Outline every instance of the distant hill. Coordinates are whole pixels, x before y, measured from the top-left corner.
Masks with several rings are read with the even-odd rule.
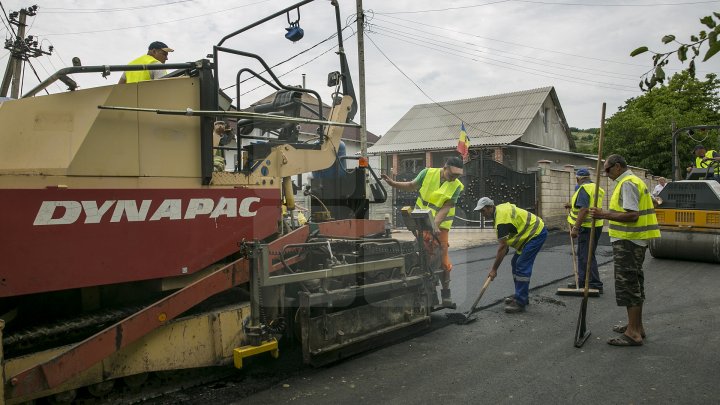
[[[577,148],[576,152],[581,153],[594,154],[597,153],[595,144],[595,140],[599,132],[598,128],[581,129],[573,127],[570,128],[572,136]]]

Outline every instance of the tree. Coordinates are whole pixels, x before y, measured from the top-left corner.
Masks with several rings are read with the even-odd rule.
[[[670,34],[663,36],[661,40],[664,44],[675,43],[679,44],[677,49],[664,53],[660,52],[650,51],[647,46],[642,46],[632,51],[630,56],[633,57],[643,54],[649,51],[653,54],[653,69],[643,74],[639,85],[642,91],[647,91],[659,84],[663,84],[667,76],[662,68],[669,63],[671,55],[676,55],[680,62],[684,64],[688,59],[688,52],[690,59],[689,66],[684,70],[689,73],[691,77],[695,77],[695,59],[699,56],[704,45],[708,44],[702,62],[707,61],[720,51],[720,43],[717,38],[720,33],[720,13],[715,12],[710,16],[706,16],[700,19],[700,23],[706,26],[707,30],[703,29],[696,35],[691,35],[689,43],[684,43],[677,40],[675,35]]]
[[[695,125],[720,125],[720,82],[715,74],[708,74],[704,82],[693,77],[687,72],[681,72],[672,76],[667,84],[652,89],[638,97],[629,99],[606,123],[606,133],[603,147],[606,155],[616,153],[624,156],[631,165],[649,169],[653,174],[669,177],[671,173],[672,140],[671,135],[671,125],[674,120],[678,128]],[[709,148],[720,150],[720,137],[717,131],[696,134],[692,137],[684,136],[679,138],[678,149],[681,165],[687,165],[692,159],[693,146],[698,143],[703,143]]]

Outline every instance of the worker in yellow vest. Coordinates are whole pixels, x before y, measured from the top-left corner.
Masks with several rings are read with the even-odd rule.
[[[480,211],[485,218],[493,221],[497,234],[499,244],[495,259],[488,275],[493,280],[497,275],[497,270],[512,246],[516,251],[511,261],[511,266],[515,288],[515,293],[513,297],[508,297],[505,302],[505,312],[510,313],[524,312],[529,300],[529,286],[534,262],[547,237],[548,233],[542,219],[535,215],[508,202],[495,206],[494,201],[487,197],[482,197],[478,201],[475,211]]]
[[[633,174],[622,156],[614,154],[608,157],[604,164],[604,169],[607,174],[616,184],[607,211],[594,207],[590,209],[593,219],[609,219],[609,234],[613,249],[616,302],[618,306],[626,306],[628,320],[627,324],[614,326],[613,331],[621,333],[620,337],[611,338],[606,343],[616,346],[642,346],[645,333],[642,318],[643,305],[645,300],[644,275],[642,268],[649,240],[661,237],[651,195],[643,180]]]
[[[571,288],[580,288],[584,287],[588,260],[590,263],[590,274],[589,287],[596,289],[603,294],[603,284],[600,279],[595,252],[597,248],[599,238],[602,233],[603,221],[598,219],[594,220],[589,216],[589,208],[595,204],[595,185],[590,178],[590,173],[588,169],[582,168],[576,171],[576,179],[578,186],[571,200],[569,213],[567,220],[571,227],[570,236],[578,240],[577,262],[578,274],[578,284],[572,283],[567,286]],[[603,189],[598,187],[597,206],[601,207],[605,193]],[[595,237],[591,247],[590,243],[590,235],[593,227],[595,227]]]
[[[163,64],[167,61],[169,52],[175,52],[164,43],[156,40],[149,45],[147,54],[143,55],[136,59],[128,63],[128,65],[148,65],[160,63]],[[141,70],[137,71],[128,71],[123,73],[118,83],[120,84],[129,83],[133,83],[157,79],[168,73],[164,70]]]
[[[443,306],[451,306],[452,302],[449,288],[452,265],[449,256],[449,234],[455,214],[455,206],[464,187],[459,178],[463,173],[464,164],[459,157],[451,157],[446,162],[443,168],[424,168],[413,181],[402,182],[391,179],[383,173],[382,177],[391,187],[406,191],[418,191],[419,195],[416,201],[415,208],[431,210],[438,231],[436,235],[431,235],[428,231],[424,236],[425,246],[430,258],[430,263],[434,262],[433,258],[440,256],[440,266],[443,271],[441,279],[442,288],[441,295]]]
[[[694,149],[695,161],[692,167],[688,167],[688,172],[693,167],[703,169],[708,169],[710,173],[710,177],[715,176],[716,178],[720,177],[720,153],[714,150],[707,150],[704,145],[697,145]]]

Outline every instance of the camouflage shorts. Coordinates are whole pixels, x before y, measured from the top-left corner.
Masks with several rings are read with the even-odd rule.
[[[614,272],[616,296],[616,302],[618,306],[637,306],[642,305],[645,299],[644,282],[644,274],[642,268],[647,247],[640,246],[628,240],[618,240],[612,242],[614,259]]]

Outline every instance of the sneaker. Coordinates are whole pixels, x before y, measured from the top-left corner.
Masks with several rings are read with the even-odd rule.
[[[507,305],[511,304],[510,303],[514,302],[514,296],[507,296],[509,297],[505,297],[504,302]]]
[[[506,305],[504,309],[506,313],[515,313],[524,312],[525,310],[525,306],[522,306],[518,304],[514,299],[512,302]]]

